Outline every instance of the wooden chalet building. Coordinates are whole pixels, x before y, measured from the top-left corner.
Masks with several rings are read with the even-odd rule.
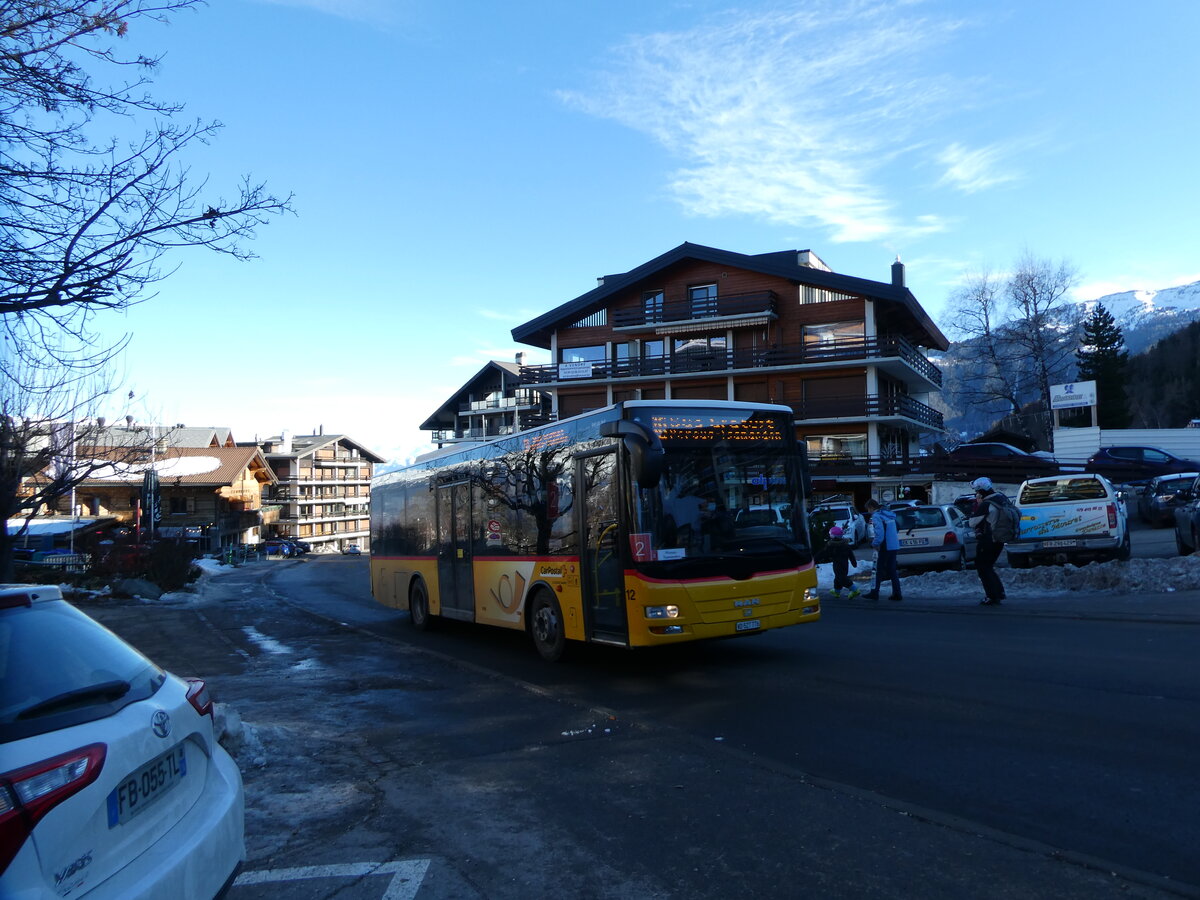
[[[812,251],[785,251],[748,255],[685,243],[627,272],[603,277],[593,289],[512,330],[514,340],[550,351],[551,364],[520,367],[522,382],[550,395],[552,411],[559,419],[619,401],[639,399],[709,399],[776,403],[790,406],[796,414],[798,435],[807,447],[816,497],[852,493],[861,504],[868,496],[895,497],[907,485],[930,480],[913,472],[920,436],[943,431],[942,417],[930,401],[942,386],[942,372],[926,358],[926,350],[947,350],[948,341],[904,284],[904,267],[897,259],[887,283],[832,272]]]

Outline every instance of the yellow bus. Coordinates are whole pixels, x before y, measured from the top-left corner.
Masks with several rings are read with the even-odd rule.
[[[374,598],[383,605],[408,610],[414,627],[425,629],[441,617],[526,631],[545,660],[557,660],[571,640],[643,649],[699,639],[751,634],[820,619],[815,569],[803,508],[805,466],[788,406],[711,401],[627,401],[494,441],[438,451],[402,470],[375,477],[371,492],[371,579]]]

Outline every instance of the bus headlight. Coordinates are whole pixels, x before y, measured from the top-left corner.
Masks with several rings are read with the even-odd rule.
[[[679,610],[677,606],[673,605],[668,605],[664,606],[657,606],[645,607],[645,616],[649,619],[678,618],[679,614]]]
[[[815,588],[807,588],[805,591],[804,600],[805,604],[814,604],[819,603],[819,589]]]

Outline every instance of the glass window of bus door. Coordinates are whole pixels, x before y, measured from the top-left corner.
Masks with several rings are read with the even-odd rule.
[[[472,556],[469,482],[459,481],[453,483],[439,484],[437,492],[438,538],[438,568],[439,596],[442,613],[457,618],[471,618],[474,604],[473,594]]]
[[[614,447],[576,457],[576,496],[580,498],[580,531],[582,538],[580,553],[581,582],[587,627],[591,637],[625,642],[627,638],[627,616],[624,600],[624,568],[620,553],[619,526],[619,496],[617,476],[617,454]]]

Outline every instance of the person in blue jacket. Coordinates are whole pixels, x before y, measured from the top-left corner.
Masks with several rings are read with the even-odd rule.
[[[885,578],[890,578],[892,586],[891,601],[901,601],[902,597],[897,565],[897,554],[900,544],[895,513],[881,505],[877,500],[867,500],[866,507],[872,518],[873,536],[872,544],[876,551],[875,568],[875,578],[873,590],[864,596],[867,600],[878,601],[880,587]]]

